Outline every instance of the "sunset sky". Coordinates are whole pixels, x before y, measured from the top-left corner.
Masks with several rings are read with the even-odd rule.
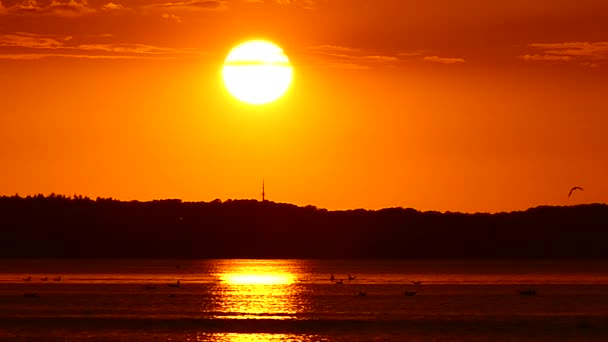
[[[234,0],[216,1],[0,0],[0,195],[77,194],[132,200],[175,198],[191,201],[259,198],[264,177],[268,200],[333,209],[407,207],[422,210],[488,212],[519,210],[538,205],[565,205],[608,201],[608,0],[522,0],[500,1],[472,0]],[[294,67],[294,82],[286,95],[268,106],[242,105],[226,92],[220,76],[225,57],[236,44],[261,37],[280,45]],[[585,191],[566,196],[572,186],[582,186]]]

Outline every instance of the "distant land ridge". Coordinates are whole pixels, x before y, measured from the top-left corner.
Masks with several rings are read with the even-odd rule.
[[[368,210],[329,211],[312,206],[300,207],[295,205],[253,200],[235,200],[204,202],[184,202],[172,199],[143,202],[96,198],[36,195],[32,197],[0,196],[0,258],[608,258],[608,204],[591,204],[572,206],[541,206],[518,212],[487,214],[440,213],[432,211],[422,212],[413,209],[395,208]]]

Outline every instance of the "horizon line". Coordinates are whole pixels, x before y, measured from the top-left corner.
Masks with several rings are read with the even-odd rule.
[[[46,199],[58,198],[70,200],[83,200],[98,201],[105,200],[128,203],[133,202],[143,203],[169,201],[178,201],[181,203],[211,203],[216,202],[223,203],[235,201],[250,201],[262,204],[266,203],[295,206],[299,208],[314,207],[315,209],[330,212],[339,212],[356,211],[360,210],[374,212],[391,209],[413,210],[420,213],[462,214],[468,215],[483,214],[495,215],[499,214],[525,212],[537,208],[566,208],[597,205],[608,206],[608,203],[603,203],[599,202],[563,205],[559,205],[541,204],[524,209],[507,211],[497,211],[493,212],[485,211],[466,212],[446,210],[447,211],[433,210],[421,210],[411,207],[395,206],[376,209],[359,208],[339,209],[329,209],[310,204],[304,205],[285,202],[277,202],[267,199],[263,200],[242,198],[243,199],[228,199],[224,200],[217,198],[208,201],[200,200],[196,201],[184,200],[180,198],[167,198],[144,200],[127,200],[110,197],[106,197],[98,196],[94,198],[88,196],[76,194],[70,195],[51,193],[47,195],[40,193],[32,195],[21,196],[18,192],[12,195],[0,195],[0,198],[18,198],[25,199],[29,198],[42,197]]]

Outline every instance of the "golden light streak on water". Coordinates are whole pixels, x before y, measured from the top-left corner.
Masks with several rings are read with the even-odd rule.
[[[238,273],[234,274],[227,274],[223,275],[222,280],[227,283],[233,285],[286,285],[294,283],[294,276],[290,274],[284,273],[264,274],[248,273],[250,274],[242,273],[244,274]]]
[[[218,264],[217,276],[221,284],[222,291],[218,292],[218,300],[223,312],[229,313],[231,318],[258,318],[289,319],[306,310],[309,305],[303,297],[302,287],[297,284],[297,274],[287,268],[284,263],[271,260],[256,262],[243,262],[236,260],[225,260]]]

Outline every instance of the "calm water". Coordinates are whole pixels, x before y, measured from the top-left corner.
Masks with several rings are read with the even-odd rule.
[[[586,261],[466,261],[338,260],[332,261],[289,260],[0,260],[0,340],[36,340],[246,341],[323,341],[532,340],[608,340],[608,262]],[[534,290],[538,294],[531,296],[519,295],[522,290]],[[330,281],[331,273],[344,284]],[[405,296],[406,291],[416,295]],[[348,281],[349,274],[356,278]]]

